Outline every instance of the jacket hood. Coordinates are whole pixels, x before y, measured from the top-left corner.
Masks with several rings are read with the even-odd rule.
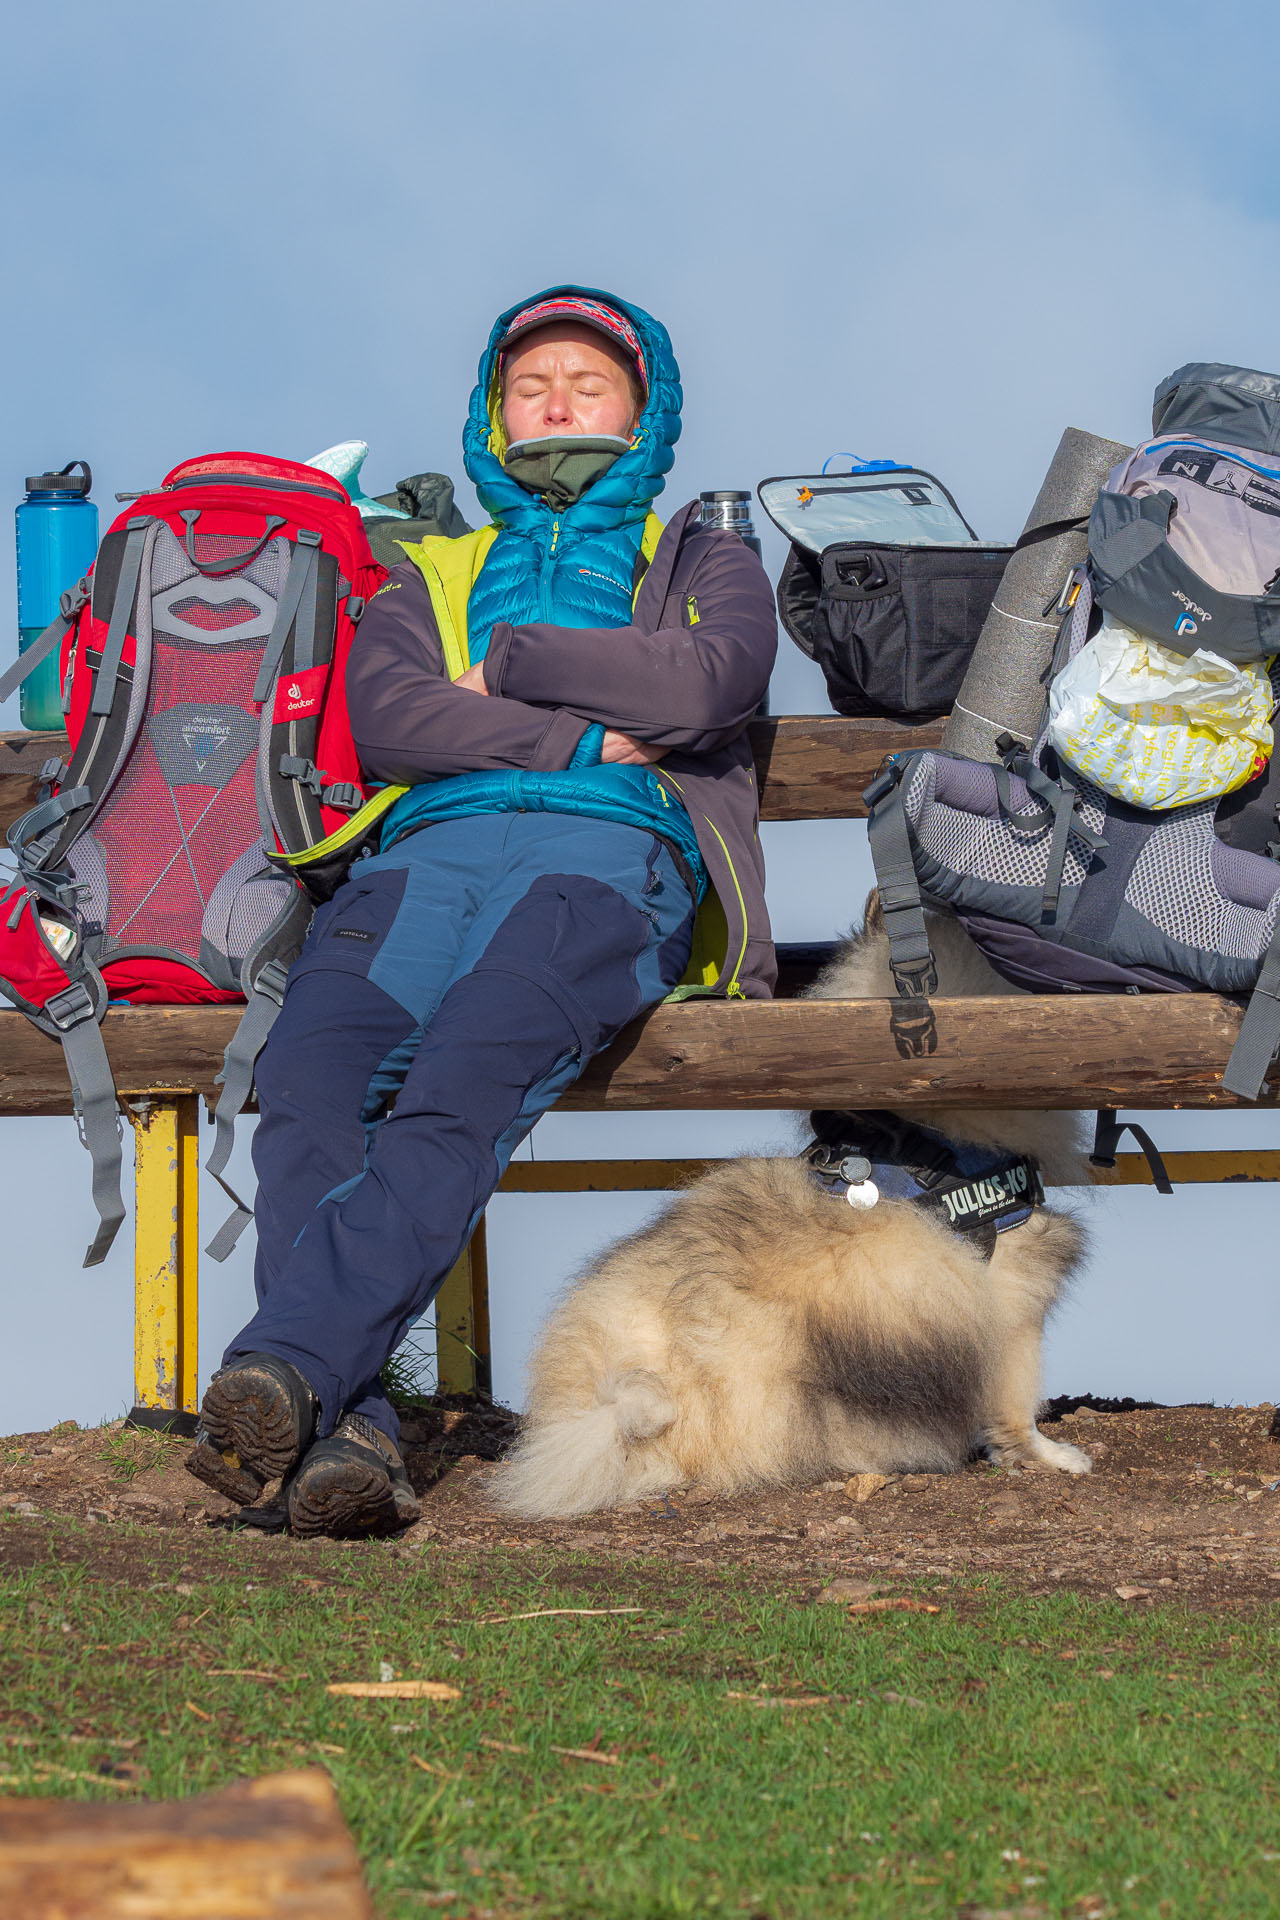
[[[498,376],[498,345],[515,315],[534,302],[562,295],[584,296],[606,303],[625,315],[639,335],[649,376],[649,394],[630,446],[586,493],[559,517],[564,525],[588,532],[644,521],[674,461],[674,445],[680,435],[682,396],[678,367],[666,329],[642,309],[604,290],[573,285],[557,285],[517,301],[497,318],[481,359],[463,436],[464,465],[484,508],[503,529],[532,530],[549,511],[502,468],[507,443],[501,416]]]

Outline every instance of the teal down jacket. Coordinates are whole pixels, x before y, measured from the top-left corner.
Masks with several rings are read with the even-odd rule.
[[[483,660],[495,621],[519,625],[546,623],[581,629],[628,625],[642,533],[653,501],[663,488],[681,429],[682,389],[667,329],[643,310],[602,290],[558,285],[517,303],[497,318],[481,358],[463,436],[464,462],[482,505],[501,531],[490,549],[468,604],[468,647],[472,662]],[[650,385],[647,400],[631,445],[585,495],[558,515],[505,472],[497,346],[518,311],[558,294],[586,295],[624,312],[640,338]],[[382,847],[435,820],[522,806],[529,810],[565,811],[612,819],[660,833],[680,846],[701,897],[707,879],[692,824],[646,768],[598,764],[603,727],[590,728],[566,773],[523,774],[517,782],[504,775],[477,773],[411,790],[387,816]]]

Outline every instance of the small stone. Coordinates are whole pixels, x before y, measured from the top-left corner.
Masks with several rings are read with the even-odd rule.
[[[817,1595],[817,1603],[840,1604],[848,1604],[865,1601],[871,1598],[872,1590],[869,1581],[853,1578],[840,1578],[833,1581]]]
[[[845,1489],[846,1482],[842,1480],[828,1480],[812,1491],[819,1493],[842,1493]]]
[[[1150,1589],[1145,1587],[1133,1585],[1119,1585],[1114,1588],[1115,1594],[1123,1600],[1127,1601],[1142,1597],[1149,1597]]]
[[[839,1514],[828,1520],[809,1522],[805,1530],[807,1537],[817,1540],[828,1540],[846,1538],[854,1534],[861,1534],[864,1530],[862,1523],[855,1515]]]
[[[852,1476],[845,1484],[844,1491],[849,1498],[860,1504],[867,1502],[882,1490],[888,1483],[887,1476],[875,1473],[860,1473]]]

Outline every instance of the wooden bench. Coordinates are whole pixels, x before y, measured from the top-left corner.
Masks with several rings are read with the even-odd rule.
[[[779,998],[772,1002],[694,1002],[656,1008],[626,1031],[561,1100],[561,1111],[830,1107],[1214,1108],[1240,1105],[1219,1083],[1241,1017],[1238,1006],[1214,996],[1042,996],[935,1002],[938,1048],[925,1058],[903,1060],[891,1036],[889,1001],[799,1002],[795,999],[831,948],[781,946]],[[209,1096],[238,1012],[234,1007],[113,1008],[104,1021],[104,1040],[135,1135],[135,1416],[150,1424],[190,1424],[196,1408],[198,1258],[197,1155],[199,1098]],[[756,721],[750,730],[765,821],[864,818],[863,791],[887,751],[939,743],[941,724],[907,729],[887,721],[788,716]],[[452,1391],[489,1390],[488,1296],[483,1221],[436,1301],[440,1386]],[[15,1011],[0,1012],[0,1115],[67,1114],[72,1104],[60,1049]],[[510,1166],[499,1189],[505,1193],[663,1190],[682,1184],[707,1163],[696,1160],[520,1162]],[[0,824],[6,827],[37,801],[39,766],[67,748],[61,735],[0,734]],[[1168,1154],[1171,1175],[1181,1181],[1280,1178],[1280,1153],[1254,1152]],[[1123,1154],[1099,1182],[1146,1185],[1150,1176],[1141,1154]],[[832,875],[831,894],[851,920],[862,903]]]

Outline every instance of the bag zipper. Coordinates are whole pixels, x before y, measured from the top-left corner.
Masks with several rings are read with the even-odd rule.
[[[550,578],[553,560],[558,542],[560,527],[560,518],[553,518],[550,543],[543,557],[539,572],[539,592],[541,613],[544,622],[551,623],[553,619],[553,610],[551,602],[551,582]]]
[[[156,490],[160,494],[192,487],[212,488],[221,485],[241,486],[286,492],[299,492],[318,496],[340,506],[345,504],[338,493],[332,489],[302,482],[280,480],[267,477],[229,473],[219,473],[204,475],[193,475],[167,484]]]

